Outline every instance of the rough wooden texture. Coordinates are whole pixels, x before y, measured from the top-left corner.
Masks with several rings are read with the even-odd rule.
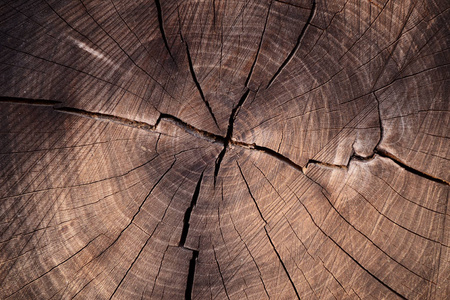
[[[0,1],[0,299],[244,299],[448,299],[450,295],[449,185],[450,3],[446,0],[365,1],[285,0],[281,1],[49,0]]]

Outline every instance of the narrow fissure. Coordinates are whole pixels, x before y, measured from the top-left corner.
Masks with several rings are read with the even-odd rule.
[[[186,41],[181,37],[185,44],[188,61],[189,65],[189,69],[194,82],[200,95],[210,114],[215,124],[220,131],[220,127],[211,108],[209,103],[206,99],[200,84],[198,80],[194,69],[192,60],[187,41]]]
[[[225,155],[228,144],[229,143],[225,141],[225,144],[222,150],[219,154],[215,162],[214,177],[214,185],[215,187],[217,177],[219,172],[221,163]]]
[[[305,168],[309,168],[307,167],[311,164],[319,165],[330,168],[347,169],[348,169],[348,165],[341,165],[328,163],[315,160],[311,159],[307,161],[307,163]],[[350,160],[349,161],[350,163]]]
[[[52,100],[42,99],[34,99],[15,97],[0,97],[0,103],[19,104],[29,105],[34,106],[50,106],[52,107],[56,105],[61,104],[61,102]]]
[[[190,300],[192,299],[192,295],[194,280],[195,271],[197,260],[199,255],[199,251],[193,250],[193,254],[192,257],[190,261],[186,287],[185,294],[185,298],[186,300]]]
[[[441,184],[450,185],[450,183],[442,179],[438,178],[426,173],[420,171],[409,166],[405,164],[399,159],[392,154],[384,150],[380,149],[375,149],[375,153],[382,157],[390,159],[392,161],[407,171],[412,173],[423,178],[425,178],[434,182],[441,183]]]
[[[298,38],[294,47],[275,73],[269,82],[266,88],[269,88],[273,82],[281,72],[285,66],[289,63],[292,58],[297,51],[304,36],[308,27],[309,27],[316,10],[316,2],[317,1],[313,0],[310,14]]]
[[[179,244],[180,247],[184,247],[184,246],[187,236],[189,228],[189,223],[192,211],[197,202],[198,197],[200,192],[200,188],[203,177],[204,172],[202,172],[198,182],[197,183],[191,202],[190,206],[187,209],[184,216],[182,233]]]
[[[265,226],[264,225],[264,230],[269,241],[274,251],[278,258],[280,263],[284,270],[288,278],[295,293],[297,297],[297,299],[301,299],[296,288],[294,283],[283,261],[282,260],[280,255],[276,249]]]
[[[226,135],[223,141],[224,145],[223,149],[219,154],[217,158],[215,163],[214,178],[214,186],[215,186],[218,173],[219,173],[221,163],[225,155],[227,149],[230,143],[233,143],[232,138],[234,124],[238,111],[240,108],[244,103],[247,98],[250,91],[251,90],[247,89],[239,101],[237,105],[233,108],[231,113],[230,115],[229,122]]]
[[[202,130],[190,125],[182,120],[172,115],[169,114],[161,113],[157,121],[154,126],[154,130],[158,126],[161,120],[165,120],[170,122],[182,129],[188,133],[198,138],[204,139],[213,143],[219,143],[224,144],[225,140],[223,136],[217,135],[204,130]]]
[[[396,157],[392,154],[384,150],[378,148],[369,156],[365,157],[354,154],[350,157],[347,165],[342,165],[332,164],[324,162],[313,160],[309,160],[306,166],[306,168],[311,164],[313,164],[325,167],[339,169],[348,169],[350,164],[352,160],[363,161],[368,161],[374,159],[376,154],[381,157],[386,158],[392,161],[399,166],[409,172],[421,177],[441,184],[450,185],[450,183],[443,179],[435,177],[431,175],[418,170],[411,167],[402,162],[399,158]]]
[[[245,86],[248,87],[248,84],[250,80],[255,66],[259,55],[263,40],[266,29],[267,24],[270,13],[271,6],[273,2],[270,2],[267,13],[266,18],[261,36],[258,47],[255,57],[249,73],[245,82]]]
[[[110,40],[114,42],[124,54],[132,63],[134,65],[160,86],[160,88],[169,95],[172,99],[174,98],[167,90],[165,86],[158,81],[145,69],[138,64],[137,63],[133,57],[128,54],[128,53],[116,39],[106,30],[105,29],[97,20],[97,19],[92,16],[88,9],[83,1],[84,0],[80,0],[80,2],[84,8],[87,14],[90,18],[110,39]]]
[[[238,162],[236,161],[238,168],[243,179],[246,185],[248,191],[256,207],[261,218],[264,222],[266,225],[267,223],[267,222],[262,213],[251,191],[248,183],[246,179]]]
[[[156,226],[152,233],[151,233],[142,247],[127,269],[125,273],[122,277],[109,299],[110,300],[112,299],[120,287],[131,270],[139,258],[145,248],[150,241],[152,237],[158,226]]]
[[[372,93],[377,103],[378,121],[379,122],[380,136],[378,141],[374,149],[377,149],[379,146],[384,136],[384,132],[382,123],[381,114],[380,106],[380,102],[374,91],[373,93]]]
[[[295,169],[303,173],[304,173],[304,171],[303,167],[297,164],[287,157],[269,148],[252,144],[246,144],[238,142],[237,142],[233,144],[235,144],[243,146],[245,145],[250,146],[249,148],[264,152],[265,153],[289,165]]]
[[[163,25],[162,9],[161,8],[160,2],[159,0],[155,0],[155,4],[157,9],[158,17],[159,28],[161,33],[162,38],[164,42],[166,48],[171,58],[175,61],[170,50],[167,39],[165,33]]]
[[[305,209],[311,220],[318,230],[322,232],[322,234],[332,241],[340,250],[355,263],[364,271],[367,273],[385,287],[402,299],[406,299],[403,295],[398,292],[388,285],[378,277],[367,269],[355,258],[349,253],[338,243],[319,226],[305,205],[297,198],[304,209]]]
[[[60,112],[75,115],[97,120],[104,121],[108,121],[126,126],[145,130],[149,131],[153,131],[157,125],[152,125],[145,122],[129,119],[108,114],[98,113],[88,111],[80,109],[68,107],[53,107],[54,110]]]
[[[194,136],[208,141],[212,143],[219,143],[224,145],[223,149],[219,154],[216,160],[214,175],[214,183],[219,172],[220,166],[227,149],[230,144],[247,149],[260,151],[277,159],[285,163],[303,173],[310,164],[314,164],[326,167],[344,169],[348,169],[352,160],[365,161],[373,159],[376,154],[380,156],[391,160],[404,169],[416,175],[441,184],[450,185],[448,181],[436,177],[413,168],[407,165],[398,158],[377,146],[371,156],[363,157],[353,153],[346,165],[342,165],[332,164],[311,159],[307,163],[305,167],[300,166],[287,157],[278,152],[266,147],[234,140],[232,138],[234,122],[238,111],[246,99],[250,91],[247,89],[238,104],[233,109],[230,118],[226,136],[217,135],[197,128],[170,114],[161,113],[154,125],[144,122],[108,114],[98,113],[70,107],[58,107],[62,102],[53,100],[41,99],[35,99],[12,97],[0,97],[0,103],[11,104],[49,107],[58,112],[75,115],[81,117],[110,122],[125,126],[141,129],[154,133],[162,119],[168,121]],[[382,137],[382,127],[380,127],[380,142]]]
[[[227,297],[227,299],[230,299],[228,292],[223,275],[222,271],[221,270],[220,265],[217,258],[216,252],[214,247],[213,245],[213,249],[214,257],[215,261],[218,268],[219,274],[221,278],[225,293]]]

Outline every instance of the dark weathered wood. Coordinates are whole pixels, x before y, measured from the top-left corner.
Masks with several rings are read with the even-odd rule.
[[[0,10],[0,299],[209,299],[298,299],[445,299],[450,297],[449,154],[450,3],[446,1],[324,1],[320,0],[244,1],[83,0],[73,1],[2,1]]]

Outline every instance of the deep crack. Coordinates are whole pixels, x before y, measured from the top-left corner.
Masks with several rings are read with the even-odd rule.
[[[418,170],[411,167],[402,162],[401,160],[392,154],[384,150],[380,149],[375,149],[375,153],[382,157],[390,159],[392,161],[407,171],[423,178],[439,183],[447,185],[450,185],[450,183],[443,179],[435,177],[431,175]]]
[[[197,202],[200,191],[201,184],[203,177],[204,172],[202,172],[200,177],[197,183],[190,205],[187,209],[184,216],[182,233],[179,244],[180,247],[184,247],[187,236],[189,229],[190,224],[189,223],[193,208],[194,208]]]
[[[421,177],[441,184],[450,185],[448,181],[423,172],[407,165],[398,158],[385,150],[379,148],[378,145],[370,156],[365,157],[353,154],[346,165],[340,165],[309,159],[305,167],[299,165],[286,156],[276,151],[266,147],[234,140],[232,137],[235,118],[240,108],[244,103],[250,91],[248,88],[241,98],[238,104],[234,107],[230,116],[228,128],[226,136],[217,135],[204,130],[199,129],[170,114],[161,113],[154,125],[144,122],[112,115],[88,111],[71,107],[62,107],[58,106],[63,102],[53,100],[41,99],[34,99],[11,97],[0,97],[0,103],[49,107],[58,112],[75,115],[81,117],[102,121],[110,122],[125,126],[157,133],[157,128],[162,120],[170,122],[195,137],[203,139],[213,143],[223,144],[223,148],[216,160],[214,175],[214,184],[219,172],[221,163],[230,144],[241,148],[260,151],[277,159],[285,163],[304,174],[309,165],[312,164],[332,168],[347,169],[353,160],[364,161],[372,160],[377,155],[389,159],[407,171]],[[380,133],[380,143],[382,137],[382,133]]]
[[[194,281],[195,271],[197,260],[199,255],[199,251],[193,250],[193,254],[191,259],[190,261],[186,287],[185,294],[185,299],[187,300],[191,300],[192,298],[192,294]]]
[[[231,113],[230,115],[229,122],[226,135],[223,141],[224,146],[222,151],[219,154],[217,158],[215,163],[214,178],[214,185],[215,185],[218,173],[219,173],[221,163],[225,155],[227,149],[230,143],[235,144],[232,140],[233,129],[234,127],[234,122],[236,118],[238,112],[240,108],[244,103],[247,98],[250,91],[248,88],[242,96],[237,105],[233,108]]]
[[[306,166],[306,170],[310,164],[312,164],[324,167],[338,169],[348,169],[350,164],[353,160],[362,161],[369,161],[373,159],[378,155],[379,156],[390,160],[405,170],[416,175],[441,184],[450,185],[448,181],[431,175],[416,169],[412,167],[407,165],[394,155],[382,149],[377,148],[370,156],[365,157],[354,154],[350,157],[347,165],[341,165],[328,163],[314,160],[310,159]]]

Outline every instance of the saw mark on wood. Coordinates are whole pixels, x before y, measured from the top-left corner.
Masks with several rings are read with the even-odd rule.
[[[111,296],[108,298],[111,300],[114,296],[117,291],[122,284],[128,274],[131,270],[138,259],[149,242],[157,228],[158,228],[158,225],[157,225],[149,236],[144,244],[130,265],[118,284],[117,285]]]
[[[347,291],[341,283],[330,270],[326,267],[325,263],[320,257],[319,255],[318,257],[320,261],[321,261],[322,265],[326,272],[330,274],[331,276],[345,292],[348,296],[349,295]]]
[[[116,238],[103,250],[93,259],[100,257],[102,255],[112,247],[120,238],[125,231],[133,224],[134,220],[136,217],[140,212],[143,206],[146,202],[156,187],[167,174],[173,167],[176,162],[176,158],[175,156],[174,160],[167,170],[166,170],[152,187],[149,192],[141,203],[129,222],[120,232]]]
[[[165,250],[161,259],[161,261],[156,275],[154,280],[152,289],[150,295],[150,297],[152,297],[156,283],[160,274],[162,267],[162,265],[164,261],[165,256],[169,248],[169,245],[168,245]]]
[[[125,20],[119,12],[113,0],[111,0],[112,6],[113,4],[114,9],[119,17],[128,29],[135,37],[138,41],[139,43],[145,50],[148,54],[148,57],[152,58],[154,62],[160,66],[162,70],[164,70],[167,74],[168,72],[163,64],[161,64],[158,59],[153,58],[150,51],[149,50],[145,45],[134,31]],[[171,56],[170,52],[169,53]]]
[[[377,14],[373,20],[373,21],[370,22],[367,27],[358,37],[348,48],[344,53],[338,60],[339,61],[349,52],[350,52],[353,47],[362,39],[369,30],[370,29],[374,27],[372,26],[378,19],[386,7],[389,2],[389,0],[387,0],[384,4],[380,11]],[[348,1],[348,0],[347,1],[339,13],[344,9]],[[333,15],[332,21],[333,21],[334,17]],[[329,26],[331,25],[331,21],[330,23]]]
[[[392,219],[382,212],[371,202],[362,194],[357,190],[350,186],[348,187],[352,189],[368,203],[378,214],[382,216],[395,225],[412,234],[416,236],[434,243],[436,243],[448,248],[449,246],[444,244],[437,240],[434,240],[430,238],[417,233],[410,229],[400,224]]]
[[[11,50],[17,52],[22,53],[29,56],[43,61],[63,67],[82,74],[86,75],[95,79],[111,85],[125,91],[138,98],[141,100],[145,100],[139,95],[115,83],[89,73],[80,69],[78,69],[72,66],[66,65],[63,64],[56,61],[53,61],[33,54],[22,50],[13,48],[6,45],[0,44],[3,47]]]
[[[35,229],[42,227],[47,227],[53,220],[55,216],[63,202],[64,201],[59,201],[62,191],[61,191],[48,206],[48,208],[42,217],[39,221],[37,225],[35,225]],[[33,235],[27,239],[25,243],[21,248],[17,257],[21,256],[28,252],[38,249],[36,246],[32,249],[30,249],[24,252],[24,251],[32,241],[35,235]],[[3,272],[3,277],[0,281],[0,287],[3,283],[8,277],[8,276],[18,261],[17,259],[9,266],[8,270]],[[27,205],[31,202],[28,200],[21,206],[15,216],[19,215],[23,210],[27,209]],[[11,233],[15,234],[29,218],[23,218],[18,227]],[[40,237],[35,240],[34,239],[35,245],[39,245],[47,229],[44,229]],[[41,202],[42,203],[35,202],[29,211],[34,211],[38,206],[38,204],[45,205]],[[48,216],[52,211],[54,212],[50,219],[46,225],[42,225]],[[6,226],[0,235],[2,235],[9,229]],[[0,250],[0,253],[4,250],[3,246]],[[41,211],[43,208],[41,206]],[[39,231],[37,234],[41,233]]]

